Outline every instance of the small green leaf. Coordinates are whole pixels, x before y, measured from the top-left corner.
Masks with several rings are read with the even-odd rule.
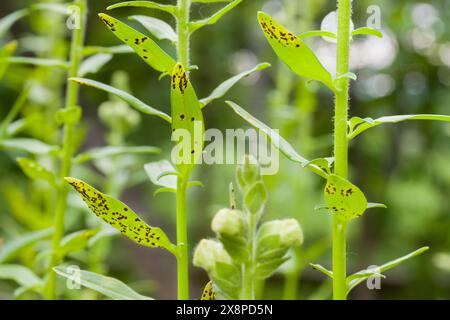
[[[370,35],[375,36],[381,38],[383,37],[383,34],[378,30],[373,28],[367,27],[362,27],[357,29],[356,29],[352,32],[352,36],[361,35]]]
[[[84,57],[85,57],[101,53],[106,54],[117,54],[132,53],[134,52],[132,48],[131,48],[127,45],[118,45],[116,46],[105,47],[101,46],[84,46],[82,52]]]
[[[244,198],[244,203],[247,210],[252,214],[257,214],[257,215],[261,214],[267,200],[267,191],[265,186],[262,181],[258,181],[251,186],[246,192]]]
[[[42,282],[40,278],[39,278],[29,269],[21,265],[11,264],[6,264],[4,265],[0,265],[0,279],[10,280],[14,281],[21,286],[29,288],[37,287],[41,286]]]
[[[68,15],[71,13],[67,4],[59,3],[36,3],[38,4],[34,4],[30,7],[34,10],[41,10],[50,11],[64,15]]]
[[[58,110],[55,114],[55,119],[58,125],[69,124],[73,125],[77,124],[80,120],[82,116],[82,108],[78,106],[69,106],[69,107]]]
[[[379,274],[383,277],[380,273],[382,273],[410,259],[423,253],[430,248],[426,246],[417,250],[406,255],[386,263],[382,265],[377,268],[375,273],[373,268],[369,269],[365,269],[358,272],[347,277],[347,285],[348,287],[347,294],[351,292],[351,290],[364,281],[368,278],[375,275],[375,274]]]
[[[266,136],[266,138],[290,160],[294,162],[300,163],[302,166],[306,167],[325,179],[328,178],[326,174],[321,168],[314,164],[308,164],[308,160],[298,154],[288,142],[275,131],[262,122],[255,118],[245,110],[235,103],[231,101],[226,101],[226,104],[233,109],[236,114],[237,114],[244,120],[257,129]]]
[[[27,138],[12,138],[8,139],[0,140],[0,148],[3,148],[7,150],[13,150],[27,152],[33,154],[37,154],[41,155],[54,153],[59,150],[58,146],[52,146],[35,139]]]
[[[283,257],[281,258],[273,259],[263,263],[259,263],[256,265],[255,272],[255,277],[262,279],[268,278],[270,276],[285,262],[291,258],[287,257]]]
[[[173,5],[167,5],[158,3],[151,1],[125,1],[127,2],[123,2],[112,5],[107,7],[107,11],[108,10],[124,7],[141,7],[151,9],[155,9],[167,12],[173,14],[175,14],[177,8]]]
[[[367,207],[367,201],[365,196],[359,188],[347,180],[335,174],[329,174],[324,191],[325,200],[332,213],[344,220],[350,220],[360,216],[363,214]]]
[[[315,165],[317,166],[326,172],[327,175],[331,174],[331,169],[334,162],[334,157],[328,157],[324,158],[318,158],[310,161],[306,164],[303,166],[310,165]]]
[[[130,94],[124,91],[100,82],[84,78],[71,78],[68,80],[74,81],[82,85],[90,86],[103,91],[107,92],[116,96],[126,102],[132,107],[137,110],[145,114],[154,115],[159,117],[171,123],[171,117],[163,112],[156,109],[146,104]]]
[[[17,161],[21,168],[24,173],[30,178],[34,180],[42,180],[46,181],[52,185],[55,186],[55,175],[37,162],[31,159],[25,158],[18,158]]]
[[[369,202],[368,204],[367,202],[367,209],[376,208],[386,208],[388,207],[384,204],[380,203],[373,203]]]
[[[107,223],[121,232],[138,244],[149,247],[162,247],[175,254],[175,248],[166,235],[160,228],[148,226],[132,209],[122,202],[107,195],[102,193],[86,183],[77,179],[68,177],[64,178],[81,196],[90,209],[95,214]]]
[[[270,63],[262,63],[249,70],[243,72],[237,75],[236,75],[220,84],[217,88],[215,88],[209,96],[200,100],[202,107],[204,107],[213,101],[222,97],[236,84],[241,80],[246,77],[253,73],[264,69],[270,67]]]
[[[171,82],[172,130],[173,131],[172,140],[177,140],[178,158],[176,165],[179,171],[185,176],[191,171],[195,163],[201,156],[203,150],[204,140],[204,122],[198,99],[194,89],[187,76],[186,72],[181,64],[177,64],[172,71]],[[189,141],[182,141],[186,139]]]
[[[119,39],[129,46],[148,64],[154,69],[163,73],[171,72],[176,63],[174,59],[165,52],[151,39],[147,36],[141,33],[118,20],[106,14],[100,13],[99,16],[106,25]]]
[[[80,154],[74,159],[74,163],[79,164],[94,160],[105,158],[115,157],[120,155],[133,154],[158,154],[162,151],[157,147],[145,146],[107,146],[105,147],[94,148],[84,152]]]
[[[58,253],[63,257],[70,253],[77,252],[85,249],[89,244],[89,240],[101,230],[97,229],[95,230],[83,230],[72,233],[65,236],[61,241],[60,247]]]
[[[310,263],[310,266],[314,269],[319,271],[323,273],[332,279],[333,277],[333,272],[327,269],[319,264],[316,264]]]
[[[29,9],[22,9],[17,11],[16,11],[9,14],[5,16],[0,19],[0,38],[3,38],[6,33],[7,33],[14,23],[31,12],[30,11]]]
[[[139,15],[135,15],[130,17],[130,19],[138,21],[141,24],[152,34],[158,39],[161,40],[167,39],[174,43],[177,41],[177,35],[173,28],[167,23],[163,20],[151,17]]]
[[[96,291],[115,300],[153,300],[153,298],[147,297],[139,294],[125,284],[121,281],[114,278],[83,270],[76,270],[70,269],[70,267],[59,266],[52,269],[57,273],[57,274],[85,287]]]
[[[1,59],[0,62],[5,62],[11,64],[28,64],[36,66],[47,67],[51,67],[62,68],[67,69],[69,66],[68,62],[62,60],[56,59],[33,58],[31,57],[9,57],[11,58]]]
[[[177,175],[168,175],[162,176],[162,174],[171,172],[175,172],[176,170],[170,162],[166,160],[160,160],[162,161],[147,163],[144,167],[145,171],[153,184],[157,185],[162,187],[169,188],[176,190],[177,188]]]
[[[204,288],[201,298],[201,300],[216,300],[216,295],[213,286],[213,282],[211,281],[209,281]]]
[[[356,137],[356,136],[370,128],[383,124],[388,123],[396,123],[409,120],[430,120],[439,121],[450,122],[450,116],[445,115],[425,114],[418,114],[414,115],[401,115],[387,116],[381,117],[376,119],[355,117],[349,120],[349,125],[352,130],[347,138],[352,139]]]
[[[22,250],[31,246],[42,240],[49,238],[53,233],[53,228],[49,228],[47,229],[41,230],[24,234],[22,234],[18,237],[11,241],[5,244],[0,253],[0,264],[2,264],[12,260],[20,254]]]
[[[258,19],[268,41],[279,58],[294,72],[300,76],[314,80],[320,81],[334,91],[334,85],[331,75],[323,66],[312,50],[298,37],[278,23],[268,15],[262,12],[258,12]]]
[[[93,55],[84,60],[80,65],[78,73],[79,76],[82,77],[90,73],[96,73],[107,63],[112,59],[113,55],[108,53],[99,53],[94,55]]]
[[[315,36],[319,36],[328,37],[333,39],[337,39],[337,38],[336,34],[331,32],[319,30],[312,30],[314,31],[310,31],[304,32],[298,35],[298,38],[302,39],[303,38]]]
[[[189,26],[191,32],[193,32],[207,25],[212,25],[218,22],[224,15],[230,11],[235,7],[240,4],[243,0],[234,0],[211,16],[205,19],[200,20],[191,22]]]
[[[171,188],[161,187],[163,188],[158,188],[153,194],[153,196],[155,196],[161,193],[176,193],[177,191],[177,189]]]

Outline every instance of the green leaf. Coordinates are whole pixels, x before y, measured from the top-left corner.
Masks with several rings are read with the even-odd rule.
[[[27,138],[11,138],[9,139],[0,140],[0,147],[9,150],[13,150],[27,152],[33,154],[37,154],[41,155],[54,153],[59,150],[58,146],[52,146],[35,139]]]
[[[386,208],[388,207],[384,204],[380,203],[373,203],[369,202],[368,204],[367,202],[367,209],[376,208]]]
[[[58,125],[68,124],[73,125],[74,125],[78,124],[82,116],[82,108],[78,106],[69,106],[69,107],[61,109],[58,110],[55,114],[55,119]]]
[[[58,13],[65,15],[69,15],[71,13],[67,4],[57,3],[37,3],[39,4],[34,4],[30,7],[34,10],[41,10],[50,11]]]
[[[327,269],[319,264],[316,264],[310,263],[310,266],[314,269],[319,271],[323,273],[332,279],[333,277],[333,272]]]
[[[421,254],[430,248],[426,246],[417,250],[406,255],[396,259],[388,262],[378,267],[376,272],[372,269],[365,269],[358,272],[347,277],[347,283],[348,289],[347,294],[351,292],[351,290],[364,281],[368,278],[377,274],[388,270],[412,258]]]
[[[5,244],[0,253],[0,264],[13,260],[16,256],[20,254],[22,250],[31,246],[42,240],[49,238],[53,232],[53,228],[49,228],[47,229],[41,230],[20,235],[20,236],[9,242]]]
[[[224,296],[228,298],[232,298],[236,299],[238,298],[237,294],[240,292],[241,282],[242,284],[241,275],[241,270],[237,266],[226,263],[220,262],[216,262],[214,268],[215,272],[212,276],[212,279],[217,289],[217,293]]]
[[[396,123],[409,120],[430,120],[439,121],[450,122],[450,116],[445,115],[425,114],[417,114],[415,115],[402,115],[386,116],[375,119],[370,118],[366,118],[354,117],[349,120],[349,125],[351,130],[348,138],[351,139],[355,138],[356,136],[370,128],[383,124],[388,123]]]
[[[107,92],[116,96],[121,99],[127,103],[132,107],[137,110],[145,114],[154,115],[159,117],[170,123],[172,122],[171,117],[163,112],[156,109],[146,104],[130,94],[122,90],[113,87],[103,83],[89,79],[83,78],[70,78],[71,81],[74,81],[82,85],[90,86],[103,91]]]
[[[162,151],[157,147],[145,146],[107,146],[105,147],[93,148],[84,152],[80,154],[74,159],[74,163],[79,164],[94,160],[105,158],[115,157],[120,155],[133,154],[158,154]]]
[[[148,64],[154,69],[163,73],[170,73],[177,62],[165,52],[151,39],[147,36],[141,33],[118,20],[106,14],[100,13],[99,16],[111,31],[122,41],[129,46]]]
[[[100,53],[107,54],[116,54],[131,53],[135,51],[127,45],[118,45],[116,46],[105,47],[101,46],[87,46],[83,47],[83,51],[82,52],[85,57]]]
[[[332,78],[330,74],[323,66],[314,53],[303,41],[274,20],[268,15],[262,12],[258,12],[258,19],[268,41],[279,58],[294,72],[300,76],[322,82],[332,90],[334,91],[334,86]]]
[[[290,160],[294,162],[300,163],[302,166],[306,167],[325,179],[328,177],[321,168],[314,164],[308,164],[308,160],[298,154],[288,142],[275,131],[251,115],[245,110],[238,105],[231,101],[226,101],[226,104],[234,110],[234,112],[251,125],[257,129],[261,131],[272,144],[278,149]]]
[[[30,9],[23,9],[11,13],[5,16],[0,19],[0,38],[3,38],[15,22],[30,13]]]
[[[132,209],[122,202],[107,195],[102,193],[86,183],[77,179],[68,177],[64,178],[81,196],[92,212],[107,223],[121,232],[138,244],[149,247],[163,247],[175,255],[175,248],[166,235],[160,228],[148,226]]]
[[[5,62],[11,64],[28,64],[37,66],[62,68],[67,69],[69,66],[68,62],[62,60],[56,59],[33,58],[31,58],[33,57],[9,57],[11,58],[1,59],[0,62],[5,63]]]
[[[185,176],[191,171],[195,163],[202,154],[204,142],[204,122],[198,99],[194,89],[188,77],[186,72],[181,64],[177,64],[172,71],[171,82],[172,130],[173,131],[172,140],[177,140],[178,157],[176,165],[179,171]],[[184,141],[186,139],[189,141]]]
[[[360,216],[363,214],[367,207],[367,201],[365,196],[359,188],[347,180],[335,174],[329,174],[324,191],[325,200],[332,213],[344,220],[350,220]]]
[[[204,288],[201,298],[201,300],[216,300],[216,295],[213,286],[213,282],[211,281],[209,281]]]
[[[59,266],[52,269],[57,273],[57,274],[85,287],[103,294],[115,300],[153,300],[153,298],[147,297],[139,294],[125,284],[121,281],[114,278],[105,276],[100,274],[83,270],[72,270],[63,266]]]
[[[174,174],[161,176],[165,173],[174,173],[176,170],[170,162],[166,160],[160,160],[162,161],[148,163],[144,165],[145,172],[148,176],[153,184],[163,187],[168,188],[175,190],[177,189],[177,176]]]
[[[177,42],[177,35],[173,28],[167,23],[163,20],[151,17],[139,15],[135,15],[130,17],[130,19],[138,21],[141,24],[152,34],[158,39],[161,40],[167,39],[174,43]]]
[[[298,35],[299,40],[300,39],[308,37],[317,36],[329,37],[335,39],[337,39],[337,35],[334,33],[326,31],[318,30],[312,30],[314,31],[310,31],[304,32]]]
[[[352,32],[352,36],[361,35],[372,35],[381,38],[383,37],[383,34],[378,30],[373,28],[367,27],[362,27],[357,29]]]
[[[55,178],[54,174],[38,163],[38,162],[31,159],[25,158],[18,158],[17,161],[21,168],[24,173],[30,178],[34,180],[44,180],[51,184],[51,185],[55,186]]]
[[[243,72],[237,75],[236,75],[220,84],[217,88],[215,88],[209,96],[200,100],[202,107],[204,107],[213,101],[222,97],[237,83],[244,78],[255,72],[262,70],[271,66],[269,63],[262,63],[249,70]]]
[[[255,277],[262,279],[268,278],[270,276],[285,262],[291,258],[288,257],[283,257],[281,258],[273,259],[263,263],[258,263],[255,269]]]
[[[89,246],[89,240],[94,236],[101,230],[95,229],[93,230],[83,230],[75,232],[65,236],[61,241],[60,247],[58,253],[63,257],[70,253],[77,252],[82,250]]]
[[[194,21],[189,24],[190,31],[193,32],[207,25],[212,25],[218,22],[224,15],[230,11],[235,7],[240,4],[243,0],[234,0],[208,18],[197,21]]]
[[[257,214],[257,215],[261,214],[267,200],[267,191],[265,186],[262,181],[258,181],[251,186],[245,193],[244,199],[244,203],[247,210],[252,214]]]
[[[13,56],[17,49],[18,44],[17,40],[12,40],[1,47],[0,52],[0,61],[6,61],[6,62],[2,62],[0,65],[0,79],[2,79],[8,67],[9,63],[8,64],[6,60]]]
[[[325,171],[327,175],[331,174],[331,168],[334,162],[334,157],[327,157],[325,158],[318,158],[310,161],[305,165],[315,165]]]
[[[107,63],[111,60],[113,56],[112,54],[103,53],[100,53],[93,55],[84,60],[80,65],[78,73],[79,76],[82,77],[89,73],[96,73]]]
[[[9,280],[14,281],[21,286],[28,288],[35,288],[41,286],[42,282],[40,278],[39,278],[29,269],[21,265],[13,264],[6,264],[4,265],[0,265],[0,279]]]
[[[123,2],[112,5],[107,7],[107,10],[124,7],[141,7],[151,9],[155,9],[167,12],[173,14],[177,13],[176,12],[176,6],[172,5],[167,5],[158,3],[151,1],[125,1],[127,2]]]

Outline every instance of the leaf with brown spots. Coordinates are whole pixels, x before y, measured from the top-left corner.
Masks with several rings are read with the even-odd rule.
[[[347,180],[335,174],[330,174],[328,177],[324,192],[325,199],[327,203],[328,209],[332,211],[332,213],[344,220],[349,220],[361,216],[365,211],[367,207],[367,199],[361,190],[356,186]]]
[[[269,43],[279,58],[294,72],[300,76],[322,82],[332,90],[334,90],[333,81],[331,75],[323,66],[315,54],[303,41],[277,22],[264,12],[258,12],[258,19],[261,27]]]
[[[213,282],[211,281],[209,281],[204,288],[201,300],[216,300],[216,295],[213,286]]]
[[[185,70],[181,64],[176,64],[173,70],[171,78],[171,97],[172,119],[172,129],[173,133],[172,140],[178,141],[175,152],[177,157],[176,165],[179,171],[185,176],[192,168],[201,155],[203,150],[204,138],[204,123],[199,101],[192,85]]]
[[[141,33],[118,20],[110,16],[100,12],[99,17],[116,36],[122,41],[129,46],[149,65],[156,70],[165,73],[170,73],[177,62],[164,51],[151,39],[147,36]]]
[[[122,202],[107,195],[100,192],[85,182],[75,178],[67,177],[65,179],[81,196],[92,212],[104,221],[119,231],[138,244],[149,247],[161,247],[166,249],[175,255],[175,247],[170,241],[165,233],[160,228],[148,226],[132,209]]]

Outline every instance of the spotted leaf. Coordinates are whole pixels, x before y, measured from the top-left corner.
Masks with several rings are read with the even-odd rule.
[[[166,249],[175,255],[175,248],[166,235],[160,228],[148,226],[132,209],[122,202],[107,195],[102,193],[83,181],[70,177],[64,178],[81,196],[92,212],[104,221],[119,231],[138,244],[149,247],[161,247]]]
[[[216,295],[214,290],[212,281],[209,281],[204,288],[201,300],[216,300]]]
[[[331,75],[323,66],[312,50],[298,37],[281,25],[276,22],[275,20],[265,13],[259,11],[258,15],[258,19],[261,27],[269,43],[277,55],[284,63],[288,65],[291,70],[300,76],[319,81],[327,85],[330,89],[334,90],[334,87]]]
[[[172,118],[172,131],[173,133],[172,140],[178,141],[176,153],[177,159],[176,164],[179,171],[183,174],[189,173],[197,159],[201,156],[204,141],[203,137],[204,133],[204,127],[203,116],[200,108],[200,104],[194,89],[188,78],[186,71],[181,64],[177,64],[173,70],[171,80],[171,96]]]
[[[334,214],[345,220],[350,220],[363,214],[367,207],[367,201],[365,196],[359,188],[347,180],[335,174],[330,174],[328,177],[324,192],[325,199],[328,207]]]
[[[101,19],[114,34],[122,41],[129,46],[149,65],[156,70],[165,73],[170,73],[176,63],[175,60],[164,51],[151,39],[147,36],[139,32],[118,20],[110,16],[100,12],[99,16]]]

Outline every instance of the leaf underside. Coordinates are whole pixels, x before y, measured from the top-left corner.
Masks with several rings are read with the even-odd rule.
[[[211,281],[209,281],[204,288],[202,295],[201,300],[216,300],[216,295],[213,286],[213,282]]]

